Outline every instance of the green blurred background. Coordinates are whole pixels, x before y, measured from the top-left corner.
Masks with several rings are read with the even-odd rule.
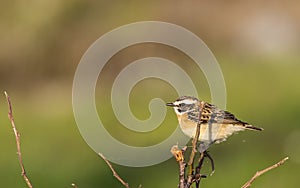
[[[74,74],[81,57],[90,45],[102,35],[117,27],[134,22],[151,20],[169,22],[182,26],[196,34],[205,42],[215,55],[223,71],[227,92],[227,110],[233,112],[241,119],[264,128],[263,132],[244,132],[233,136],[227,142],[211,147],[210,151],[215,160],[216,174],[202,181],[202,187],[239,187],[257,171],[274,163],[286,156],[291,158],[284,166],[269,172],[255,182],[252,187],[298,187],[300,160],[300,128],[298,119],[300,103],[299,97],[300,93],[299,55],[300,43],[300,2],[296,1],[285,2],[281,1],[268,2],[254,1],[249,2],[235,1],[151,1],[145,2],[123,1],[86,1],[82,0],[66,1],[2,1],[0,9],[0,87],[2,92],[6,90],[11,97],[17,126],[21,134],[23,158],[28,175],[35,187],[70,187],[73,182],[80,187],[122,187],[120,183],[115,179],[107,166],[85,142],[78,131],[72,110],[72,83]],[[184,67],[195,82],[201,98],[210,101],[209,87],[201,70],[197,69],[190,59],[177,50],[162,45],[152,44],[143,44],[130,47],[115,55],[109,64],[105,66],[100,76],[96,94],[99,114],[109,125],[117,125],[121,127],[111,111],[110,90],[115,77],[125,66],[134,60],[145,57],[154,56],[167,58]],[[0,173],[1,187],[26,187],[21,176],[16,153],[15,139],[7,117],[7,108],[5,98],[3,93],[0,104]],[[141,184],[145,187],[176,187],[178,182],[178,166],[173,158],[163,163],[145,168],[133,168],[114,165],[119,174],[134,188]],[[132,91],[130,101],[133,113],[142,120],[149,117],[148,104],[152,97],[159,97],[167,101],[172,101],[178,97],[174,89],[164,82],[154,79],[146,79],[138,84]],[[149,145],[157,143],[170,134],[178,122],[172,110],[168,109],[167,119],[157,131],[132,137],[130,131],[123,130],[111,133],[117,138],[133,144]],[[160,86],[158,90],[153,91],[153,87]],[[209,164],[205,163],[207,174]]]

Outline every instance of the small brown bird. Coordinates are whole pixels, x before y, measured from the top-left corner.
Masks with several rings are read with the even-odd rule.
[[[246,129],[260,131],[264,130],[262,128],[256,127],[237,119],[234,115],[227,111],[222,110],[213,105],[197,99],[197,98],[189,96],[182,96],[172,103],[167,103],[166,105],[174,108],[176,114],[182,131],[188,136],[192,138],[195,137],[198,122],[201,120],[199,140],[200,144],[198,148],[200,152],[206,151],[211,144],[215,143],[219,143],[225,141],[227,137],[238,131],[242,131]],[[201,118],[199,116],[201,110]]]

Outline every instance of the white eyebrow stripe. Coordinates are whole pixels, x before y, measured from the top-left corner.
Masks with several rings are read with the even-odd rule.
[[[182,103],[187,104],[195,104],[196,101],[189,99],[185,99],[181,101],[177,101],[173,103],[176,105],[178,105]]]

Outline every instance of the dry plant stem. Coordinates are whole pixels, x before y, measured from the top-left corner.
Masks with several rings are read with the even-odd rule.
[[[185,179],[185,172],[186,162],[183,160],[178,160],[179,168],[179,183],[178,188],[185,188],[186,184]],[[182,154],[184,151],[185,150],[181,150]]]
[[[179,181],[178,188],[185,188],[186,184],[185,179],[185,171],[186,163],[184,159],[184,152],[186,151],[187,147],[185,146],[184,148],[180,149],[179,150],[178,145],[174,145],[171,149],[171,152],[176,159],[179,165]]]
[[[210,176],[213,175],[215,169],[214,164],[214,160],[213,159],[208,152],[209,151],[205,151],[204,153],[204,157],[206,157],[210,160],[211,164],[212,172],[211,171]]]
[[[123,180],[116,172],[110,163],[105,157],[102,153],[98,153],[100,157],[104,160],[109,167],[113,173],[113,176],[121,182],[126,188],[130,188],[128,183]]]
[[[200,184],[200,179],[202,178],[200,172],[201,169],[204,161],[205,155],[203,151],[200,156],[198,165],[196,169],[196,173],[194,177],[194,181],[196,181],[196,188],[199,188]]]
[[[179,186],[177,187],[181,188],[184,188],[186,184],[185,183],[185,168],[186,164],[185,161],[179,161],[179,166],[180,170],[179,177]]]
[[[202,110],[204,106],[205,103],[202,101],[201,101],[199,110],[200,109],[197,126],[196,132],[195,136],[192,141],[192,150],[191,152],[189,162],[188,160],[189,171],[187,179],[187,185],[190,186],[192,182],[193,178],[194,170],[194,165],[193,167],[195,155],[197,151],[197,142],[199,138],[200,134],[200,129],[202,121],[201,120]]]
[[[10,98],[6,92],[4,92],[7,100],[8,106],[8,117],[11,123],[16,140],[17,150],[18,157],[20,168],[21,166],[21,174],[26,183],[28,187],[32,188],[32,185],[29,179],[26,174],[25,168],[22,161],[21,147],[20,144],[20,134],[17,129],[15,125],[13,116],[12,111],[12,107]]]
[[[256,173],[251,179],[242,186],[242,188],[246,188],[250,187],[254,180],[263,174],[273,169],[278,167],[284,163],[290,158],[286,157],[285,158],[273,165],[267,168],[257,172]]]

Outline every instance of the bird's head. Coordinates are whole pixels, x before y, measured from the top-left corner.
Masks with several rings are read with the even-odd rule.
[[[174,102],[168,103],[166,105],[174,108],[175,113],[178,115],[183,115],[183,114],[197,110],[199,110],[198,106],[199,102],[200,101],[196,98],[191,96],[183,96],[179,98]]]

